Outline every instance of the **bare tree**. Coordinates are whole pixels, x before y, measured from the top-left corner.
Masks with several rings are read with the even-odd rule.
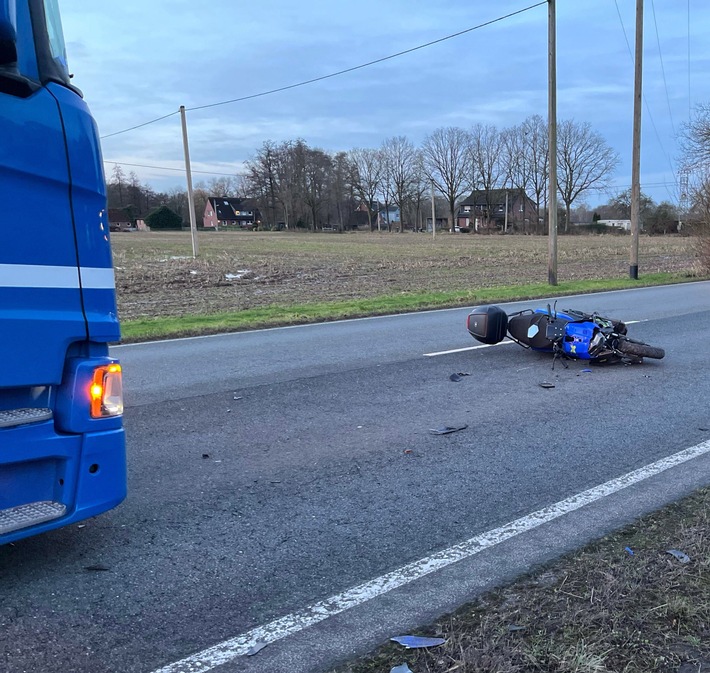
[[[111,191],[115,191],[118,196],[118,203],[114,203],[116,199],[109,199],[109,201],[114,201],[111,205],[117,207],[124,207],[124,187],[126,180],[123,170],[120,164],[115,164],[112,170],[112,178],[109,182],[108,188],[115,187],[115,190],[109,189],[109,196],[111,196]]]
[[[505,129],[501,133],[502,146],[501,160],[504,170],[504,178],[505,184],[514,190],[520,191],[527,199],[531,181],[531,176],[526,155],[525,136],[522,124]],[[525,234],[530,232],[530,221],[526,214],[526,209],[524,204],[521,211],[523,216],[513,212],[513,219],[515,224],[522,224],[522,230]]]
[[[372,221],[373,207],[380,189],[380,185],[382,178],[382,163],[380,152],[375,149],[354,149],[349,152],[349,157],[355,168],[356,173],[355,188],[358,195],[363,202],[367,210],[369,227],[372,231]]]
[[[423,215],[425,204],[429,203],[427,196],[429,193],[431,184],[426,172],[424,165],[424,159],[421,151],[417,150],[415,156],[413,174],[413,179],[408,200],[410,215],[410,220],[414,225],[415,230],[424,230]]]
[[[610,199],[607,205],[613,213],[612,219],[630,219],[631,215],[631,209],[632,191],[631,188],[620,192]],[[641,223],[644,223],[646,219],[657,206],[652,199],[641,191],[639,203]]]
[[[279,203],[279,182],[277,172],[277,164],[284,147],[279,147],[272,141],[265,141],[254,157],[246,162],[247,172],[246,180],[250,191],[258,200],[262,214],[267,220],[269,226],[273,226],[277,218],[277,210]]]
[[[342,231],[351,224],[352,214],[355,208],[354,187],[355,174],[353,166],[348,157],[347,153],[341,151],[336,153],[332,158],[331,207],[338,224],[338,228]]]
[[[395,136],[384,141],[381,150],[381,154],[385,169],[385,175],[388,185],[387,191],[400,213],[400,232],[404,232],[404,219],[406,202],[410,195],[415,179],[415,165],[417,153],[413,144],[404,136]]]
[[[565,232],[569,229],[571,206],[579,196],[594,187],[599,188],[608,187],[612,173],[619,162],[618,154],[608,145],[602,136],[593,130],[588,122],[579,123],[569,119],[558,124],[557,141],[558,145],[558,188],[565,207]]]
[[[185,221],[189,219],[188,210],[188,199],[186,189],[179,187],[174,187],[165,194],[164,204],[168,206],[172,211],[176,213]],[[200,184],[195,186],[195,192],[200,188]],[[200,218],[197,222],[201,222]]]
[[[450,232],[455,232],[455,210],[457,201],[461,198],[470,186],[470,171],[467,161],[469,156],[470,134],[458,127],[447,127],[438,129],[424,139],[422,149],[425,167],[428,175],[433,181],[436,187],[446,198],[450,213]]]
[[[694,118],[688,123],[683,125],[681,136],[681,148],[685,165],[691,168],[695,168],[706,165],[710,162],[710,104],[701,104],[696,107]]]
[[[524,120],[521,126],[523,151],[523,165],[529,181],[528,183],[536,205],[536,214],[535,231],[539,231],[542,210],[547,208],[547,198],[549,175],[548,125],[540,115],[534,115]]]
[[[211,178],[206,182],[206,187],[213,196],[236,197],[243,197],[244,187],[243,180],[243,176],[224,176]]]
[[[471,165],[473,169],[473,184],[483,192],[485,200],[485,208],[486,216],[489,221],[494,201],[492,194],[493,190],[501,187],[505,180],[506,174],[506,168],[503,164],[502,157],[504,150],[504,142],[500,132],[494,125],[487,125],[477,124],[471,129],[469,151]]]
[[[327,199],[329,183],[332,177],[332,171],[333,167],[332,160],[323,150],[307,148],[305,156],[305,187],[304,199],[310,211],[312,231],[316,230],[321,220],[321,212]]]

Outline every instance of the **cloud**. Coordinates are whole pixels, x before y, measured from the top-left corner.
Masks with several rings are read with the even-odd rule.
[[[104,135],[176,111],[181,104],[192,107],[253,94],[321,76],[394,53],[492,19],[529,4],[518,0],[485,3],[468,0],[337,0],[262,0],[257,2],[173,0],[169,5],[136,0],[100,4],[93,0],[64,0],[62,6],[70,64]],[[346,75],[269,96],[188,114],[192,155],[205,169],[237,166],[266,140],[303,139],[329,150],[379,145],[385,137],[404,134],[416,142],[439,126],[492,123],[502,127],[518,123],[531,114],[547,115],[547,9],[543,6],[482,29]],[[633,40],[634,3],[619,3],[621,22],[614,3],[558,3],[558,115],[590,122],[621,155],[620,176],[629,171],[633,65],[622,29]],[[674,132],[694,104],[710,98],[710,45],[703,34],[710,19],[710,6],[692,4],[689,65],[686,9],[656,2],[656,23],[646,7],[644,140],[642,172],[672,178],[668,158],[677,152]],[[154,165],[181,163],[182,147],[178,115],[130,133],[105,140],[105,157]],[[156,180],[156,171],[135,171],[145,180]]]

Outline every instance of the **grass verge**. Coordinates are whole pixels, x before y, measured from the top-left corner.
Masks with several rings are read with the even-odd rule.
[[[331,302],[318,302],[295,305],[273,305],[234,312],[223,312],[212,314],[149,318],[122,321],[122,339],[124,343],[184,336],[192,336],[341,319],[479,304],[525,300],[543,297],[579,294],[692,281],[701,279],[683,274],[658,273],[644,276],[640,280],[622,279],[585,280],[562,282],[554,287],[544,283],[497,287],[466,291],[401,293],[366,299],[355,299]]]
[[[706,488],[568,556],[487,595],[423,630],[420,635],[447,637],[445,645],[427,650],[407,650],[391,642],[369,656],[338,669],[338,673],[389,673],[392,667],[407,664],[413,673],[537,673],[541,672],[576,673],[646,673],[653,672],[694,673],[710,671],[710,488]],[[666,551],[678,548],[691,558],[684,565]]]

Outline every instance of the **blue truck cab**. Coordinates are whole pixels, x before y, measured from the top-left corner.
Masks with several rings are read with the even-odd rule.
[[[0,0],[0,544],[72,523],[99,514],[119,504],[126,496],[126,468],[121,364],[109,356],[109,343],[120,340],[102,160],[96,125],[79,91],[72,85],[67,65],[57,0]]]

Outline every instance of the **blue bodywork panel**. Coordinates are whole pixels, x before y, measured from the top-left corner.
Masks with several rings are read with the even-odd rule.
[[[565,336],[562,342],[562,346],[564,353],[572,357],[580,359],[591,359],[589,352],[589,345],[596,329],[598,329],[594,323],[589,321],[569,322],[565,328]]]
[[[582,321],[562,311],[558,311],[553,314],[558,319],[570,321],[565,326],[565,335],[562,340],[561,344],[563,352],[567,355],[574,358],[590,360],[592,357],[589,353],[589,345],[597,327],[593,321]],[[549,315],[547,309],[535,309],[535,313]]]
[[[102,158],[96,125],[79,92],[65,78],[57,77],[49,33],[41,0],[16,0],[17,63],[0,63],[0,413],[28,409],[51,411],[51,418],[37,422],[0,425],[0,513],[38,502],[52,502],[64,507],[64,515],[56,519],[0,535],[0,544],[59,527],[105,511],[119,504],[126,495],[125,440],[121,417],[91,418],[89,393],[94,368],[116,362],[108,358],[108,343],[120,340],[117,315]]]

